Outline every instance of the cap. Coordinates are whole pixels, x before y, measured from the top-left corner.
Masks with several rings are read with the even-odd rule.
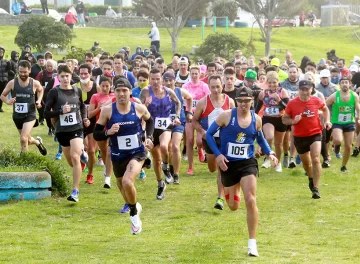
[[[188,59],[185,57],[181,57],[178,61],[179,64],[186,64],[184,63],[188,64]]]
[[[244,88],[239,89],[236,91],[236,95],[235,99],[240,98],[253,98],[253,93],[251,89],[246,87],[242,87]]]
[[[324,69],[320,71],[320,78],[329,78],[331,75],[330,71],[328,69]]]
[[[165,72],[163,76],[163,80],[167,81],[168,80],[175,80],[175,76],[173,72],[169,71]]]
[[[252,70],[248,70],[245,75],[245,79],[254,80],[256,80],[257,79],[257,75],[256,71]]]
[[[24,48],[28,48],[27,47],[31,49],[31,46],[29,44],[25,44],[24,47]]]
[[[277,58],[273,58],[270,63],[272,66],[277,66],[278,68],[280,64],[280,60]]]
[[[116,88],[121,87],[126,87],[130,89],[131,91],[132,87],[129,81],[125,78],[119,78],[114,84],[114,88],[116,91]]]
[[[352,64],[349,68],[350,72],[358,72],[359,70],[359,66],[356,64]]]
[[[299,89],[306,88],[313,88],[313,83],[311,81],[305,80],[301,80],[299,83]]]
[[[111,9],[111,6],[108,6],[108,9]]]

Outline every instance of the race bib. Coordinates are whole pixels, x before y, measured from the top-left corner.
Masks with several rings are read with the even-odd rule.
[[[338,117],[338,122],[346,122],[351,121],[352,115],[350,114],[339,114]]]
[[[199,101],[200,100],[193,100],[193,112],[195,110],[197,105]]]
[[[69,113],[60,115],[60,124],[61,126],[65,126],[76,125],[77,123],[76,114],[74,111],[73,113]]]
[[[172,123],[174,122],[177,115],[175,114],[170,114],[170,118]]]
[[[289,99],[291,100],[295,98],[298,94],[298,91],[290,91],[288,90],[289,95]]]
[[[136,135],[118,136],[117,138],[119,150],[129,150],[134,149],[140,147],[140,144],[139,140],[138,135],[134,134]]]
[[[28,113],[28,104],[26,103],[15,103],[15,112],[18,113]]]
[[[244,144],[228,143],[227,156],[229,157],[243,159],[248,159],[248,149],[250,145],[251,144]]]
[[[278,107],[266,107],[265,110],[265,115],[268,116],[280,116],[280,111]]]
[[[172,123],[170,118],[162,118],[156,117],[155,120],[155,128],[157,129],[166,130],[171,123]]]

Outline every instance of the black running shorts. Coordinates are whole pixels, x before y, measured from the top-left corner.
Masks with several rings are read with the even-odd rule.
[[[282,123],[282,118],[280,117],[272,117],[264,116],[262,119],[262,124],[263,126],[268,123],[272,124],[277,132],[283,132],[287,131],[287,125],[286,125]]]
[[[241,178],[243,177],[250,176],[252,177],[257,175],[258,173],[258,164],[256,159],[252,158],[250,159],[230,162],[226,164],[228,168],[227,171],[222,171],[220,168],[221,176],[221,180],[224,187],[230,187],[235,185],[240,182]]]
[[[62,132],[56,133],[56,137],[60,145],[64,147],[68,147],[70,146],[70,142],[72,139],[79,138],[84,138],[83,134],[83,130],[81,128],[80,130],[76,130],[71,132]]]
[[[294,144],[298,153],[299,154],[303,154],[310,151],[310,147],[314,142],[319,141],[321,142],[322,138],[322,136],[321,134],[317,134],[307,137],[298,137],[294,136]]]
[[[137,160],[138,162],[143,161],[147,158],[146,153],[144,152],[140,152],[138,153],[137,153],[132,156],[122,160],[116,161],[112,161],[113,165],[113,171],[116,178],[120,178],[124,176],[125,172],[126,172],[127,166],[131,160]]]

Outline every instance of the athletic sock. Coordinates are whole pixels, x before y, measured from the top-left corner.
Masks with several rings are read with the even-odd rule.
[[[169,168],[171,174],[174,175],[174,169],[172,165],[170,165]]]
[[[158,180],[158,187],[164,187],[164,182],[161,178],[161,180]]]
[[[133,216],[137,214],[137,212],[136,203],[134,204],[128,204],[130,209],[130,216]]]
[[[162,166],[162,170],[165,171],[169,169],[168,164],[168,163],[163,162]]]
[[[334,147],[334,151],[337,155],[340,151],[340,146],[342,145],[337,145]]]

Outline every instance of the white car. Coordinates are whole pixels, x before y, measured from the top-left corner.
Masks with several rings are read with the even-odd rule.
[[[55,19],[56,22],[58,22],[62,21],[63,17],[54,9],[48,9],[49,11],[49,16]],[[32,13],[30,14],[37,14],[42,15],[43,13],[42,9],[40,8],[32,8]]]
[[[5,14],[9,15],[9,13],[5,10],[1,8],[0,9],[0,14]]]

